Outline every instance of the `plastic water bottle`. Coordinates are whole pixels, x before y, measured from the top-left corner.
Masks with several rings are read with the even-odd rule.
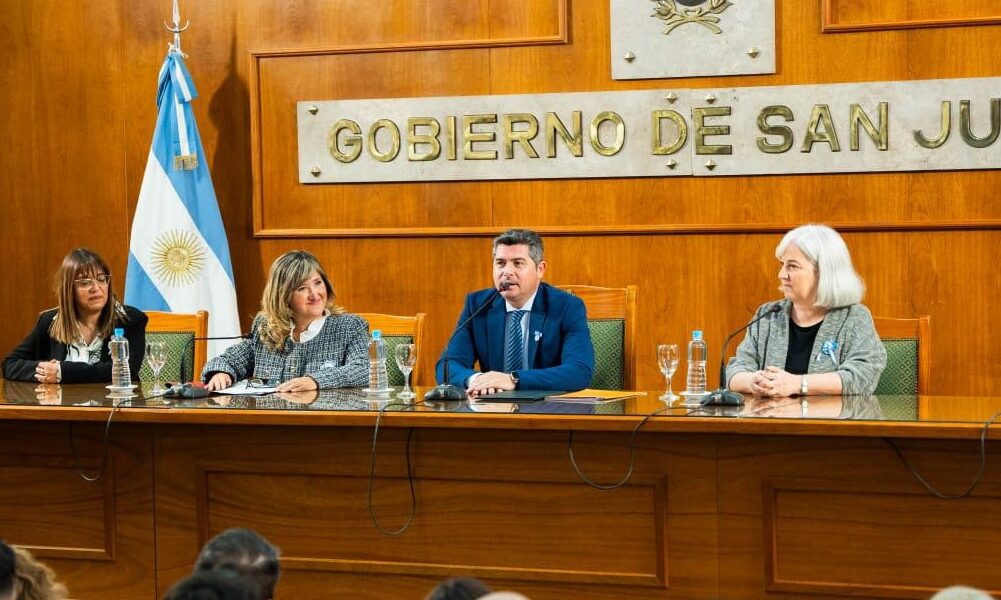
[[[369,383],[369,390],[375,392],[389,392],[387,367],[386,362],[386,348],[380,330],[373,330],[371,339],[368,348],[370,362]]]
[[[706,393],[706,372],[705,368],[707,353],[707,347],[706,343],[702,338],[702,330],[695,330],[692,334],[692,338],[688,345],[688,355],[687,378],[686,385],[688,394],[702,394]]]
[[[116,328],[110,341],[109,346],[112,359],[112,379],[111,384],[113,388],[128,389],[132,384],[129,360],[129,342],[124,336],[124,329],[120,328]]]

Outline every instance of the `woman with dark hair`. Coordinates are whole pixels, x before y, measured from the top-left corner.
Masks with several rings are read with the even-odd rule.
[[[474,578],[459,577],[449,579],[441,583],[433,589],[424,600],[476,600],[490,593],[491,589],[485,584],[479,580]]]
[[[47,383],[93,383],[110,382],[112,361],[108,343],[115,328],[122,328],[130,346],[130,365],[132,377],[137,378],[144,354],[147,317],[142,311],[119,303],[111,285],[111,272],[104,260],[95,253],[85,248],[78,248],[67,255],[55,276],[54,286],[58,303],[56,307],[42,312],[34,328],[22,342],[8,354],[3,363],[3,374],[6,379]]]
[[[261,310],[254,319],[249,338],[231,347],[205,365],[201,376],[210,391],[223,389],[242,379],[255,378],[276,386],[279,392],[299,392],[320,389],[364,386],[367,382],[369,365],[367,352],[368,326],[364,319],[348,313],[336,303],[332,284],[315,256],[305,251],[291,251],[279,257],[272,265],[262,299]]]

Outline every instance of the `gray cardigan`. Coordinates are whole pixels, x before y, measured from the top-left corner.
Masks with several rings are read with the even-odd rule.
[[[837,372],[842,380],[843,394],[872,394],[886,365],[886,350],[877,333],[869,310],[862,303],[829,310],[819,329],[815,340],[808,369],[808,374]],[[788,299],[779,302],[783,310],[767,317],[750,327],[726,370],[727,383],[738,373],[758,371],[770,365],[784,368],[788,352],[791,303]],[[756,318],[766,312],[776,302],[768,302],[758,308]],[[832,340],[837,347],[830,352],[821,352],[830,348]]]
[[[309,376],[315,380],[319,389],[365,386],[368,382],[368,323],[354,314],[328,315],[321,330],[315,337],[304,343],[294,343],[289,337],[280,351],[273,350],[261,341],[258,331],[263,317],[255,318],[249,339],[244,340],[226,350],[223,354],[209,361],[203,369],[202,377],[205,382],[216,372],[225,372],[236,381],[252,377],[272,379],[282,382],[301,376]]]

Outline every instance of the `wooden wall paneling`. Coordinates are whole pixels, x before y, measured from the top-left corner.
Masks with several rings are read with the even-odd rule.
[[[989,590],[999,590],[1001,580],[987,562],[985,545],[999,535],[994,526],[999,479],[997,470],[990,470],[970,499],[951,502],[938,500],[924,490],[883,440],[758,438],[720,442],[721,515],[720,521],[722,560],[720,596],[747,598],[787,597],[789,592],[823,599],[850,596],[901,598],[926,598],[940,588],[960,581]],[[969,444],[926,441],[900,441],[901,447],[917,469],[939,489],[951,493],[961,489],[974,477],[979,453]],[[963,537],[949,536],[950,544],[930,544],[937,531],[976,531]],[[901,548],[924,550],[902,552]]]
[[[606,598],[611,590],[627,590],[636,598],[681,597],[706,597],[715,593],[715,505],[715,478],[697,476],[713,469],[713,446],[692,438],[675,447],[654,439],[644,441],[631,484],[612,494],[588,488],[567,469],[566,432],[470,432],[421,429],[414,434],[413,454],[418,514],[406,534],[387,538],[373,527],[366,508],[371,431],[365,428],[288,430],[280,428],[226,429],[169,426],[156,432],[159,592],[190,569],[197,549],[208,537],[232,526],[252,526],[283,549],[283,573],[278,595],[309,599],[342,592],[361,598],[419,597],[438,581],[456,573],[482,577],[499,586],[524,590],[535,598]],[[408,518],[409,503],[403,454],[407,431],[387,429],[380,433],[378,478],[374,490],[374,506],[383,527],[396,528]],[[592,478],[602,481],[620,479],[627,463],[626,434],[585,434],[577,437],[578,460]],[[366,573],[367,585],[352,589]],[[617,553],[604,552],[614,541]]]
[[[826,33],[861,32],[900,29],[963,27],[1001,24],[1001,11],[991,0],[956,0],[946,3],[929,0],[908,0],[904,2],[862,2],[855,0],[822,0],[822,30]]]
[[[23,546],[56,571],[75,599],[84,600],[149,600],[154,592],[152,455],[149,428],[118,423],[112,426],[107,464],[102,478],[94,483],[83,480],[69,448],[69,423],[27,423],[1,422],[0,428],[0,500],[0,532],[8,543]],[[104,426],[96,424],[77,424],[74,428],[74,438],[80,457],[79,468],[92,477],[98,473]]]
[[[0,127],[7,142],[0,151],[0,191],[4,204],[3,250],[9,258],[4,272],[6,281],[19,283],[0,288],[0,305],[7,322],[18,325],[0,331],[0,347],[4,353],[22,339],[40,311],[56,304],[50,278],[69,249],[87,245],[105,257],[115,276],[113,287],[121,292],[127,254],[125,204],[121,175],[125,168],[121,140],[124,116],[117,101],[122,68],[117,41],[123,31],[112,2],[106,1],[67,6],[53,1],[0,3],[0,18],[5,23],[0,64],[5,91],[0,100]]]

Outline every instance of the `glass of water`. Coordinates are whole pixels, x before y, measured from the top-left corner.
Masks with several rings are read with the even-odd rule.
[[[397,364],[404,376],[404,389],[396,396],[401,399],[412,399],[417,395],[411,390],[409,382],[410,375],[416,363],[417,356],[415,344],[400,344],[395,347],[395,359]]]
[[[147,343],[145,356],[148,364],[153,373],[154,379],[154,385],[150,393],[152,395],[160,395],[166,391],[160,380],[160,374],[167,361],[168,353],[168,348],[166,342],[160,341],[151,341]]]
[[[666,392],[661,396],[661,400],[670,401],[674,401],[679,397],[672,392],[672,378],[677,369],[679,362],[679,346],[676,344],[660,344],[657,349],[658,364],[660,369],[666,380]]]

